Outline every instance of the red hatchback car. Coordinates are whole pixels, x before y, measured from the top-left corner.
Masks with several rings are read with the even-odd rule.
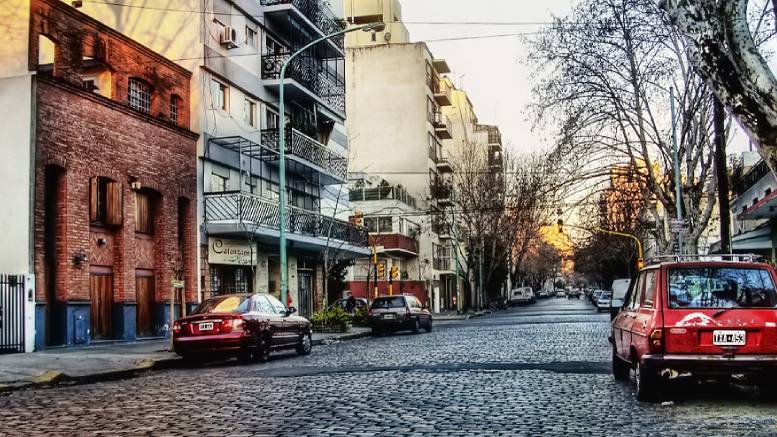
[[[312,347],[312,334],[310,322],[305,318],[291,315],[296,311],[293,307],[288,309],[271,294],[239,294],[216,297],[202,302],[192,314],[175,322],[174,327],[174,346],[176,353],[185,358],[193,359],[212,356],[224,357],[235,356],[244,359],[267,360],[272,351],[284,349],[295,349],[301,355],[310,354]]]
[[[628,380],[632,368],[635,373],[636,393],[638,400],[649,400],[655,396],[662,382],[681,376],[728,378],[733,375],[761,385],[763,392],[770,393],[777,389],[777,275],[772,267],[766,264],[740,261],[712,261],[670,262],[653,265],[642,270],[636,279],[632,280],[622,308],[612,323],[611,335],[613,372],[616,379]]]

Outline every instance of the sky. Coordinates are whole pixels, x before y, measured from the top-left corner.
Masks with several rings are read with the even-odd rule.
[[[521,33],[539,30],[543,25],[479,25],[411,24],[415,22],[491,23],[496,22],[548,23],[554,16],[566,15],[571,9],[574,0],[546,0],[542,1],[512,0],[481,0],[477,2],[461,0],[403,0],[402,5],[403,21],[408,23],[411,39],[417,41],[426,40],[435,57],[446,59],[452,71],[450,75],[456,85],[467,92],[480,122],[484,124],[494,124],[500,126],[505,144],[512,149],[526,152],[546,150],[552,146],[550,136],[532,132],[531,116],[526,111],[526,107],[531,101],[531,70],[521,61],[526,52],[526,47],[518,36],[458,41],[431,41],[437,39],[479,35],[491,35]]]

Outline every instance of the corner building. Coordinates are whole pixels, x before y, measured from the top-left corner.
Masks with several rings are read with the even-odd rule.
[[[130,340],[167,334],[169,323],[169,304],[174,280],[184,282],[184,293],[177,292],[175,310],[180,313],[184,304],[196,302],[196,143],[198,136],[189,129],[190,72],[134,41],[58,0],[34,0],[30,1],[29,68],[34,74],[34,208],[33,219],[34,263],[36,286],[35,349],[60,345],[78,345],[103,340]]]

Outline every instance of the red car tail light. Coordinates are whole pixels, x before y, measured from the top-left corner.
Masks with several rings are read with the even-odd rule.
[[[176,321],[173,326],[173,333],[175,334],[179,334],[181,331],[181,323]]]
[[[663,348],[663,329],[653,329],[649,336],[649,351],[653,353],[657,352],[661,352]]]
[[[233,332],[232,331],[232,319],[223,319],[220,325],[220,333],[224,334]]]

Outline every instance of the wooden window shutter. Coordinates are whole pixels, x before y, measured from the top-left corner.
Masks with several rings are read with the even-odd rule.
[[[99,199],[98,178],[93,176],[90,180],[90,193],[89,214],[90,222],[96,222],[100,220],[99,213]]]
[[[123,221],[123,191],[120,183],[112,181],[107,183],[106,196],[105,224],[109,226],[120,226]]]
[[[135,225],[136,223],[135,231],[142,233],[153,233],[153,220],[151,196],[149,194],[138,192],[136,195],[136,204]]]

